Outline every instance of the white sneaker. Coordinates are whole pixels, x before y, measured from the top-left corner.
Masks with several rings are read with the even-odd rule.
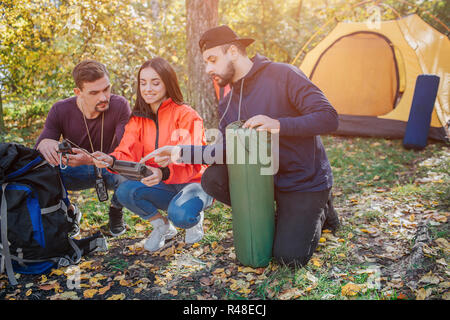
[[[173,238],[177,233],[177,231],[170,221],[166,224],[162,219],[158,219],[151,221],[152,227],[153,225],[153,230],[150,235],[146,240],[144,244],[145,249],[151,252],[158,250],[164,246],[166,240]]]
[[[200,241],[203,237],[204,236],[203,223],[204,217],[204,213],[202,210],[200,213],[200,221],[194,226],[188,229],[186,229],[185,239],[185,243],[190,244]]]

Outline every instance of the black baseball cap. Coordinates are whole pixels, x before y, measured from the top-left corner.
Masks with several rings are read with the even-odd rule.
[[[248,38],[239,38],[235,32],[232,29],[225,25],[215,27],[208,30],[202,35],[199,41],[199,44],[201,52],[214,47],[235,42],[240,42],[246,47],[255,41],[254,39]]]

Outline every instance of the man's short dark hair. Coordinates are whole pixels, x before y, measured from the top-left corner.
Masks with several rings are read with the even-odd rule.
[[[86,60],[79,63],[74,69],[72,73],[77,89],[78,87],[81,91],[83,88],[83,84],[86,82],[93,82],[107,76],[109,77],[109,74],[105,66],[105,65],[94,60]]]
[[[247,55],[246,50],[246,46],[240,42],[234,42],[222,45],[221,46],[222,52],[225,53],[226,53],[231,46],[232,45],[236,46],[236,49],[237,47],[239,53],[245,56]]]

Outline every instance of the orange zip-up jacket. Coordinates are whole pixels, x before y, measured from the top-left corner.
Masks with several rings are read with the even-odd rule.
[[[139,162],[145,156],[156,149],[163,146],[170,145],[206,145],[206,141],[204,132],[203,121],[197,112],[188,105],[178,105],[170,98],[162,103],[153,119],[151,117],[140,115],[134,113],[125,127],[125,132],[118,146],[111,155],[120,160]],[[196,182],[200,182],[203,173],[207,166],[199,164],[183,164],[173,163],[168,165],[170,173],[169,177],[162,182],[169,184],[180,184]],[[147,166],[160,167],[151,158],[145,163]]]

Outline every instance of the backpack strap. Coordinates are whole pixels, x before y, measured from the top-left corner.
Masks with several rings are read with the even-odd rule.
[[[71,245],[75,252],[73,256],[69,258],[69,261],[73,264],[77,264],[79,263],[81,259],[82,253],[81,249],[79,248],[72,238],[69,237],[68,240],[70,245]]]
[[[44,208],[41,208],[41,213],[42,215],[54,212],[60,209],[61,207],[67,214],[67,207],[64,201],[63,200],[59,200],[61,201],[57,204],[56,205]]]
[[[21,168],[20,169],[8,174],[7,177],[7,179],[12,179],[24,174],[30,170],[34,169],[39,164],[44,160],[39,156],[33,160],[28,163],[28,164]]]
[[[5,191],[6,187],[8,183],[2,183],[2,197],[0,210],[1,228],[2,252],[2,270],[3,268],[3,264],[6,268],[6,272],[9,280],[12,285],[17,285],[18,283],[15,276],[12,266],[11,257],[9,247],[9,243],[7,237],[7,205]]]

